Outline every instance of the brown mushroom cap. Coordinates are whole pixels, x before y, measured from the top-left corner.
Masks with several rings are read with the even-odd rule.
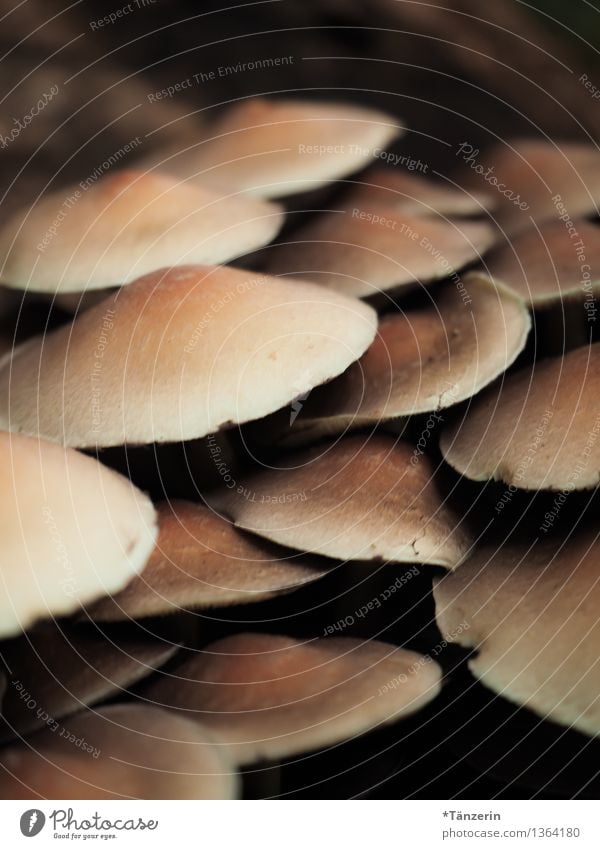
[[[241,634],[222,639],[186,660],[173,673],[147,685],[144,692],[146,698],[182,711],[187,718],[195,718],[223,743],[234,761],[244,765],[263,759],[276,759],[334,744],[417,711],[439,694],[441,673],[439,667],[432,659],[385,643],[345,638],[316,639],[305,643],[286,637],[263,634]]]
[[[223,196],[207,189],[183,185],[167,175],[124,170],[100,179],[84,192],[75,187],[42,198],[33,209],[24,211],[9,221],[0,234],[0,278],[11,287],[55,293],[80,292],[125,284],[147,273],[166,266],[195,263],[218,264],[246,253],[271,241],[283,223],[283,214],[278,206],[247,198]],[[76,200],[65,208],[67,200],[77,196]]]
[[[345,199],[347,207],[386,206],[410,216],[433,215],[446,215],[455,217],[477,215],[493,208],[495,199],[490,195],[478,192],[473,193],[455,187],[450,183],[444,183],[413,174],[394,168],[379,168],[368,170],[356,184],[352,185]]]
[[[598,401],[600,386],[600,342],[592,345],[575,349],[564,356],[538,361],[533,368],[526,368],[506,378],[504,382],[487,390],[475,399],[463,417],[458,417],[442,430],[441,447],[445,460],[460,473],[473,480],[495,479],[522,489],[584,489],[597,486],[600,479],[600,408]]]
[[[511,234],[531,227],[531,221],[541,222],[559,218],[562,214],[574,219],[594,212],[600,199],[600,152],[595,146],[568,142],[555,143],[532,139],[523,139],[500,144],[480,153],[459,171],[459,181],[476,190],[497,192],[497,221],[503,229]],[[464,158],[472,152],[467,149],[460,155]]]
[[[207,435],[226,425],[262,417],[345,370],[372,342],[376,329],[376,313],[364,304],[303,282],[285,281],[227,267],[188,266],[160,271],[139,280],[78,316],[74,323],[27,342],[0,366],[0,423],[26,433],[39,433],[70,446],[83,447],[187,440]]]
[[[123,705],[105,707],[93,712],[88,710],[68,719],[54,731],[48,730],[36,735],[25,743],[3,749],[0,753],[0,796],[4,799],[175,799],[229,799],[237,795],[238,781],[236,773],[223,754],[222,747],[216,746],[200,725],[172,712],[142,705]]]
[[[41,617],[68,614],[104,594],[117,592],[143,567],[154,546],[156,535],[155,512],[150,500],[123,477],[89,457],[56,445],[18,435],[0,433],[0,499],[3,505],[0,515],[1,579],[0,586],[0,636],[15,635]]]
[[[509,541],[500,546],[482,546],[455,572],[436,583],[434,591],[439,625],[445,639],[477,650],[477,655],[469,660],[470,670],[489,688],[505,697],[561,724],[571,725],[588,734],[600,734],[600,704],[598,685],[598,667],[600,663],[600,547],[596,528],[573,533],[566,539],[543,538],[536,541]]]
[[[468,274],[459,288],[449,284],[432,294],[432,303],[426,307],[387,315],[380,320],[377,337],[365,354],[334,381],[313,391],[305,401],[295,418],[276,414],[282,425],[281,441],[292,444],[340,432],[348,428],[375,424],[394,418],[442,410],[476,394],[510,366],[524,347],[531,324],[529,314],[523,302],[503,286],[494,284],[482,275]]]
[[[508,243],[490,253],[485,262],[486,271],[497,280],[508,286],[528,303],[540,305],[571,299],[593,298],[593,293],[600,294],[600,275],[596,270],[600,265],[600,227],[584,221],[575,221],[572,233],[562,221],[544,223],[538,228],[532,228],[517,235]]]
[[[106,699],[123,691],[164,664],[176,651],[176,646],[152,639],[144,640],[119,637],[118,643],[88,630],[67,625],[47,622],[17,639],[2,645],[2,659],[10,675],[10,683],[2,707],[2,717],[7,727],[0,730],[0,738],[4,739],[54,725],[55,721],[77,712],[83,707]]]
[[[444,500],[433,478],[434,464],[412,445],[385,435],[367,437],[351,436],[330,444],[316,446],[287,458],[289,468],[274,468],[262,470],[242,480],[236,490],[216,490],[207,496],[209,503],[232,518],[239,527],[300,551],[308,551],[344,560],[382,559],[401,562],[431,563],[453,568],[464,558],[469,546],[469,535]]]
[[[490,226],[481,222],[448,222],[426,217],[409,216],[388,206],[380,206],[367,209],[356,208],[323,214],[297,232],[285,242],[270,247],[266,255],[266,270],[271,274],[288,275],[311,280],[330,289],[359,297],[366,297],[384,291],[421,282],[426,283],[453,274],[464,265],[476,259],[493,243],[493,232]]]
[[[376,110],[345,104],[312,102],[301,100],[273,100],[265,98],[252,98],[228,109],[209,129],[210,136],[182,152],[178,150],[166,151],[159,165],[174,175],[197,184],[245,192],[262,197],[278,197],[310,190],[347,175],[363,167],[374,155],[374,151],[383,148],[403,132],[396,118]]]
[[[299,560],[294,556],[269,546],[257,538],[243,533],[202,504],[175,501],[158,506],[159,535],[155,549],[142,573],[134,578],[126,588],[114,596],[101,599],[87,611],[92,619],[105,621],[161,615],[186,609],[241,604],[267,599],[322,577],[327,571],[323,565],[309,559]]]

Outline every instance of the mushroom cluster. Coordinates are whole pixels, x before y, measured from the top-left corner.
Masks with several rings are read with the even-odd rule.
[[[470,671],[484,686],[549,720],[600,734],[600,637],[596,617],[600,554],[593,518],[600,475],[600,344],[593,339],[600,229],[591,219],[600,196],[596,149],[520,140],[489,151],[495,181],[470,164],[443,181],[376,164],[404,133],[396,117],[360,105],[253,97],[223,111],[198,139],[92,183],[49,192],[0,227],[3,336],[0,356],[1,558],[0,575],[0,798],[231,798],[244,794],[240,771],[330,747],[416,714],[441,696],[450,675],[438,646],[461,645]],[[400,644],[382,633],[378,611],[385,606],[400,618],[406,607],[407,568],[423,572],[437,607],[437,647],[418,637]],[[287,630],[277,611],[290,597],[316,598],[323,582],[340,589],[332,607],[340,618],[324,620],[309,603]],[[376,575],[385,566],[398,574],[391,588],[365,598],[361,576]],[[226,624],[219,612],[229,608],[267,613]],[[548,514],[553,503],[559,506],[536,532],[531,516]],[[351,630],[360,617],[367,635]]]

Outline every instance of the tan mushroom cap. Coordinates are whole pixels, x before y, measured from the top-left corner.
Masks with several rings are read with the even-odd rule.
[[[386,435],[367,436],[350,436],[329,444],[316,446],[287,458],[288,468],[262,470],[242,480],[237,490],[214,491],[207,496],[211,504],[232,518],[239,527],[300,551],[308,551],[344,560],[382,560],[437,564],[453,568],[463,559],[469,547],[469,536],[450,507],[446,505],[433,477],[435,469],[431,460],[410,444]]]
[[[403,286],[425,283],[451,275],[466,264],[477,259],[493,243],[493,231],[489,225],[481,222],[449,222],[426,217],[409,216],[388,206],[335,211],[323,214],[294,234],[287,241],[269,248],[266,254],[266,270],[271,274],[288,275],[311,280],[330,289],[358,297],[364,297]]]
[[[372,342],[376,329],[376,313],[364,304],[303,282],[285,281],[227,267],[189,266],[159,271],[139,280],[78,316],[73,324],[26,342],[0,370],[0,424],[78,447],[189,440],[215,432],[221,427],[262,417],[345,370]]]
[[[574,229],[571,233],[562,221],[544,223],[538,228],[532,228],[517,235],[508,243],[497,248],[486,257],[485,264],[486,271],[497,280],[508,286],[528,303],[539,305],[562,301],[566,299],[593,300],[593,293],[600,294],[600,274],[597,270],[600,266],[600,227],[584,221],[574,221]]]
[[[598,684],[598,670],[600,663],[600,547],[596,528],[573,532],[567,539],[541,538],[535,542],[509,541],[497,546],[484,545],[455,572],[437,583],[434,590],[439,626],[445,639],[477,650],[477,655],[469,660],[470,670],[490,689],[542,716],[592,735],[600,734],[600,702]]]
[[[600,342],[592,345],[575,349],[564,356],[537,361],[533,368],[527,368],[507,377],[501,385],[492,387],[475,399],[463,417],[458,417],[442,431],[441,448],[446,461],[460,473],[473,480],[499,480],[522,489],[585,489],[597,486],[600,479]]]
[[[41,199],[33,209],[24,211],[9,221],[0,234],[0,277],[7,285],[17,288],[55,293],[80,292],[126,284],[140,276],[165,266],[195,263],[215,264],[227,261],[269,243],[283,224],[283,213],[278,206],[249,198],[227,197],[204,188],[183,185],[169,176],[138,171],[122,171],[100,179],[84,191],[74,186]]]
[[[172,674],[149,684],[143,693],[146,698],[182,711],[186,717],[196,719],[221,741],[234,761],[243,765],[264,759],[277,759],[332,745],[415,712],[435,698],[440,689],[441,670],[431,659],[386,643],[346,638],[315,639],[304,643],[288,637],[249,633],[228,637],[212,644],[182,663]]]
[[[356,184],[351,187],[345,198],[346,207],[387,206],[407,215],[418,216],[426,215],[463,216],[479,215],[495,207],[495,200],[492,195],[479,192],[471,192],[446,183],[406,172],[397,168],[378,168],[368,170]]]
[[[264,98],[252,98],[228,109],[222,118],[214,122],[208,129],[210,136],[182,152],[178,150],[166,151],[159,165],[181,179],[218,189],[223,186],[229,191],[240,191],[263,197],[278,197],[314,189],[360,169],[381,149],[402,133],[397,118],[377,110],[340,103],[322,103],[299,100],[275,100]]]
[[[0,797],[4,799],[174,799],[231,799],[238,794],[238,777],[220,747],[216,746],[200,725],[172,712],[142,705],[123,704],[105,707],[93,712],[88,710],[66,720],[56,731],[48,730],[34,736],[25,743],[3,749],[0,753]]]
[[[156,547],[143,572],[118,594],[102,599],[87,611],[92,619],[105,621],[161,615],[186,609],[241,604],[267,599],[322,577],[327,571],[323,565],[309,559],[299,560],[294,556],[269,546],[257,538],[243,533],[202,504],[175,501],[158,506],[159,535]]]
[[[521,139],[499,144],[478,154],[473,163],[484,171],[480,174],[469,166],[462,166],[459,175],[460,182],[476,190],[497,192],[498,208],[496,218],[505,231],[512,234],[531,227],[531,220],[538,222],[558,219],[562,215],[572,219],[586,216],[595,211],[600,200],[600,151],[592,145],[569,142],[556,143],[532,139]],[[488,183],[489,179],[497,181],[495,185]],[[525,208],[519,208],[519,203],[525,204]],[[487,177],[488,168],[492,169]]]
[[[316,389],[307,397],[293,422],[287,414],[280,440],[290,444],[340,432],[348,428],[372,425],[394,418],[442,410],[476,394],[510,366],[524,347],[531,324],[529,314],[523,302],[502,285],[496,286],[485,276],[470,274],[465,276],[462,286],[446,285],[432,295],[432,303],[426,307],[387,315],[381,319],[375,341],[363,356],[330,384]]]
[[[155,511],[149,499],[128,480],[89,457],[56,445],[18,435],[0,433],[0,548],[2,553],[0,571],[0,636],[12,636],[27,628],[38,618],[69,614],[102,595],[119,591],[144,565],[154,546],[156,536]]]
[[[118,642],[88,630],[57,623],[44,623],[25,635],[2,646],[2,659],[10,674],[10,683],[2,708],[2,716],[8,726],[0,730],[0,738],[5,739],[15,734],[28,734],[37,729],[47,727],[89,705],[119,694],[164,664],[176,651],[177,646],[151,639],[145,640],[119,637]]]

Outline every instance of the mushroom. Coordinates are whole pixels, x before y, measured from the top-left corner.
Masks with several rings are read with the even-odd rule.
[[[145,640],[119,637],[118,642],[87,629],[77,628],[64,623],[47,622],[1,647],[1,657],[10,676],[10,683],[2,708],[2,717],[6,727],[0,733],[3,737],[27,734],[38,729],[55,725],[57,721],[80,710],[83,706],[96,703],[122,692],[163,664],[175,653],[177,647],[154,639]]]
[[[124,478],[91,458],[53,444],[19,435],[0,433],[0,496],[3,506],[0,521],[1,576],[0,593],[0,636],[14,636],[41,617],[68,614],[102,595],[120,590],[143,567],[153,548],[156,538],[155,511],[149,499]]]
[[[238,794],[238,777],[220,747],[216,746],[200,725],[172,712],[137,704],[123,704],[105,707],[93,712],[89,710],[67,719],[65,723],[36,735],[25,742],[0,750],[0,797],[4,799],[184,799],[231,799]]]
[[[468,662],[470,670],[491,690],[543,716],[591,735],[600,734],[600,702],[598,684],[598,669],[600,662],[600,625],[597,613],[600,603],[600,546],[596,528],[575,530],[568,537],[507,540],[500,545],[488,544],[479,547],[457,571],[435,583],[434,591],[439,625],[445,639],[478,651]]]
[[[101,599],[86,611],[92,619],[105,621],[147,617],[185,610],[245,603],[267,599],[322,577],[328,570],[316,560],[298,560],[297,555],[280,550],[238,530],[202,504],[175,501],[158,506],[159,535],[156,547],[142,573],[131,581],[125,589],[115,595]]]
[[[85,447],[188,440],[212,433],[222,427],[263,417],[345,370],[372,342],[376,329],[376,312],[360,302],[303,282],[285,281],[226,267],[188,266],[158,271],[139,280],[77,317],[73,324],[28,341],[0,364],[0,425],[45,436],[73,447]]]
[[[172,673],[148,684],[142,694],[154,703],[176,709],[207,728],[236,763],[249,764],[263,759],[274,760],[334,744],[415,712],[434,699],[440,690],[441,670],[431,658],[382,642],[342,638],[316,639],[304,642],[283,636],[247,633],[224,638],[182,661]]]
[[[594,305],[594,294],[600,294],[600,278],[596,270],[600,263],[600,227],[585,221],[575,221],[571,232],[562,221],[551,221],[516,235],[510,242],[495,249],[486,257],[485,266],[487,272],[496,280],[504,283],[527,302],[537,307],[570,300],[589,301]]]
[[[278,197],[311,190],[343,177],[361,168],[388,144],[402,133],[402,129],[396,118],[376,110],[349,104],[251,98],[227,109],[222,117],[209,126],[207,137],[183,150],[179,148],[165,151],[158,162],[156,158],[147,161],[148,167],[158,165],[181,179],[205,186],[243,192],[262,197]]]
[[[386,206],[410,216],[437,215],[456,217],[479,215],[494,208],[494,200],[490,195],[477,192],[473,193],[457,187],[450,183],[444,183],[392,168],[377,167],[368,171],[352,186],[344,199],[346,207],[375,207]]]
[[[374,206],[367,208],[342,209],[320,215],[283,242],[269,247],[265,259],[266,270],[271,274],[288,275],[311,280],[331,289],[358,297],[372,296],[380,292],[429,282],[444,277],[458,278],[457,270],[478,258],[493,243],[493,230],[488,224],[481,222],[452,222],[408,215],[389,206]]]
[[[568,142],[558,143],[535,139],[519,139],[496,145],[481,154],[466,142],[460,146],[458,153],[465,162],[459,175],[459,182],[475,190],[485,190],[489,187],[497,192],[498,205],[496,218],[501,228],[509,234],[514,234],[531,226],[532,221],[539,222],[562,218],[564,222],[595,212],[600,195],[600,151],[593,145]]]
[[[434,478],[435,465],[417,446],[384,435],[350,436],[330,444],[319,445],[283,459],[281,467],[261,470],[244,478],[235,490],[214,490],[206,495],[209,504],[232,518],[239,527],[296,550],[312,552],[344,560],[383,560],[411,563],[430,563],[452,568],[463,559],[469,548],[469,535],[439,491]]]
[[[465,277],[461,287],[443,284],[440,289],[431,293],[431,302],[427,306],[389,314],[381,318],[376,338],[365,354],[330,384],[316,389],[304,401],[294,418],[288,412],[274,414],[272,422],[276,438],[288,444],[300,443],[356,427],[376,425],[381,422],[418,413],[438,412],[476,394],[510,366],[524,347],[532,323],[523,301],[500,284],[496,285],[484,276],[471,273]]]
[[[501,480],[512,486],[523,489],[577,490],[596,487],[600,478],[600,406],[598,402],[598,382],[600,378],[600,342],[573,350],[562,357],[548,358],[507,377],[503,382],[490,388],[475,398],[463,416],[458,416],[444,428],[441,438],[441,450],[447,462],[461,474],[473,480]]]
[[[250,198],[225,196],[204,188],[187,186],[166,175],[131,170],[115,173],[100,179],[85,190],[75,187],[45,196],[31,210],[24,210],[9,220],[0,233],[0,277],[5,284],[12,287],[51,293],[87,292],[128,283],[142,275],[168,265],[225,262],[268,243],[282,226],[283,216],[280,207]]]

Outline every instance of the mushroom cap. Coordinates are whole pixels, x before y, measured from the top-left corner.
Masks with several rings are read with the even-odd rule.
[[[560,302],[565,299],[584,299],[600,293],[600,279],[596,270],[600,265],[600,227],[585,221],[574,221],[574,232],[570,232],[562,221],[545,222],[538,228],[532,228],[516,235],[510,242],[495,249],[486,257],[485,269],[495,280],[500,281],[533,306]]]
[[[435,698],[440,689],[441,668],[431,659],[386,643],[345,638],[316,639],[304,643],[288,637],[263,634],[239,634],[215,642],[181,663],[171,674],[149,684],[143,692],[146,698],[182,711],[187,718],[195,718],[223,744],[235,762],[245,764],[265,759],[272,760],[331,745],[413,713]]]
[[[600,343],[573,349],[564,356],[537,361],[534,366],[523,369],[476,397],[467,411],[445,427],[441,436],[441,450],[446,461],[461,474],[473,480],[499,480],[521,489],[577,490],[596,487],[600,479],[600,409],[598,402],[600,387]]]
[[[122,799],[229,799],[237,796],[238,782],[236,773],[224,755],[198,723],[192,722],[173,712],[142,705],[124,704],[105,707],[93,712],[88,710],[68,719],[54,731],[50,729],[35,736],[25,743],[0,750],[0,797],[4,799]]]
[[[226,267],[187,266],[159,271],[140,279],[77,317],[73,324],[28,341],[0,366],[0,424],[29,433],[37,433],[71,446],[84,447],[187,440],[204,436],[225,426],[262,417],[345,370],[372,343],[376,330],[376,314],[370,307],[315,285],[278,279]]]
[[[75,628],[64,623],[49,622],[2,646],[2,658],[10,674],[10,685],[2,706],[2,717],[7,727],[0,731],[0,738],[5,739],[17,734],[22,735],[47,726],[76,712],[86,705],[93,704],[120,693],[164,664],[175,652],[178,647],[153,639],[143,640],[120,637],[117,643],[87,629]]]
[[[505,697],[561,724],[574,726],[585,733],[596,735],[600,733],[600,701],[598,697],[598,665],[600,661],[600,546],[596,529],[574,531],[567,539],[508,540],[500,546],[483,545],[454,573],[436,582],[434,590],[438,623],[445,639],[477,650],[477,654],[469,660],[469,668],[486,686]]]
[[[351,436],[330,444],[319,445],[286,458],[287,467],[261,470],[245,478],[235,490],[215,490],[206,496],[210,504],[232,518],[237,526],[292,548],[346,560],[382,559],[391,561],[439,564],[451,568],[464,558],[470,543],[468,534],[437,488],[432,461],[412,445],[387,435]]]
[[[276,235],[283,222],[283,213],[279,206],[248,198],[223,196],[205,188],[183,185],[168,175],[129,170],[102,177],[85,191],[74,187],[43,197],[32,209],[24,210],[9,220],[0,233],[0,277],[5,284],[16,288],[55,293],[80,292],[122,285],[161,267],[195,263],[216,264],[227,261],[266,244]]]
[[[595,211],[600,197],[600,152],[594,145],[569,142],[558,143],[535,139],[520,139],[496,145],[480,154],[477,150],[474,164],[484,171],[479,173],[471,167],[463,166],[458,181],[477,190],[486,190],[490,184],[485,180],[490,179],[498,181],[490,190],[497,192],[498,206],[496,216],[499,224],[507,233],[512,234],[531,227],[531,220],[538,222],[556,219],[565,212],[572,219],[585,216]],[[492,170],[486,179],[488,167]]]
[[[101,599],[87,611],[91,619],[107,621],[161,615],[186,609],[241,604],[267,599],[322,577],[328,571],[323,565],[309,559],[299,560],[296,555],[277,549],[252,536],[245,534],[202,504],[180,501],[158,505],[159,535],[155,549],[142,573],[135,577],[119,594]]]
[[[325,213],[294,233],[287,241],[271,246],[266,253],[266,270],[271,274],[288,275],[311,280],[327,288],[358,297],[367,297],[379,292],[450,276],[466,264],[477,259],[493,243],[493,230],[487,223],[466,221],[453,222],[406,215],[386,205],[366,209],[356,208]]]
[[[266,98],[252,98],[235,105],[209,127],[210,136],[183,151],[177,150],[166,151],[159,165],[181,179],[197,184],[243,192],[262,197],[278,197],[311,190],[343,177],[363,167],[376,149],[384,147],[403,132],[397,118],[376,110],[348,104],[311,102],[302,100],[274,100]]]
[[[311,393],[292,422],[287,414],[280,440],[292,444],[343,431],[348,428],[376,424],[389,419],[442,410],[474,395],[506,370],[524,348],[531,324],[530,316],[522,300],[501,285],[495,285],[486,277],[472,273],[465,276],[462,286],[445,285],[432,295],[430,305],[385,316],[380,320],[377,337],[364,355],[335,380]]]
[[[373,206],[386,206],[410,216],[435,215],[444,215],[456,217],[478,215],[492,209],[495,204],[492,195],[477,192],[473,193],[448,183],[433,180],[394,168],[376,167],[361,175],[360,180],[353,184],[345,198],[346,206],[368,207]]]
[[[41,617],[69,614],[102,595],[117,592],[143,567],[154,546],[157,532],[154,509],[149,499],[128,480],[89,457],[53,444],[15,434],[0,433],[0,499],[3,506],[0,516],[0,535],[2,556],[0,592],[0,636],[16,635]]]

